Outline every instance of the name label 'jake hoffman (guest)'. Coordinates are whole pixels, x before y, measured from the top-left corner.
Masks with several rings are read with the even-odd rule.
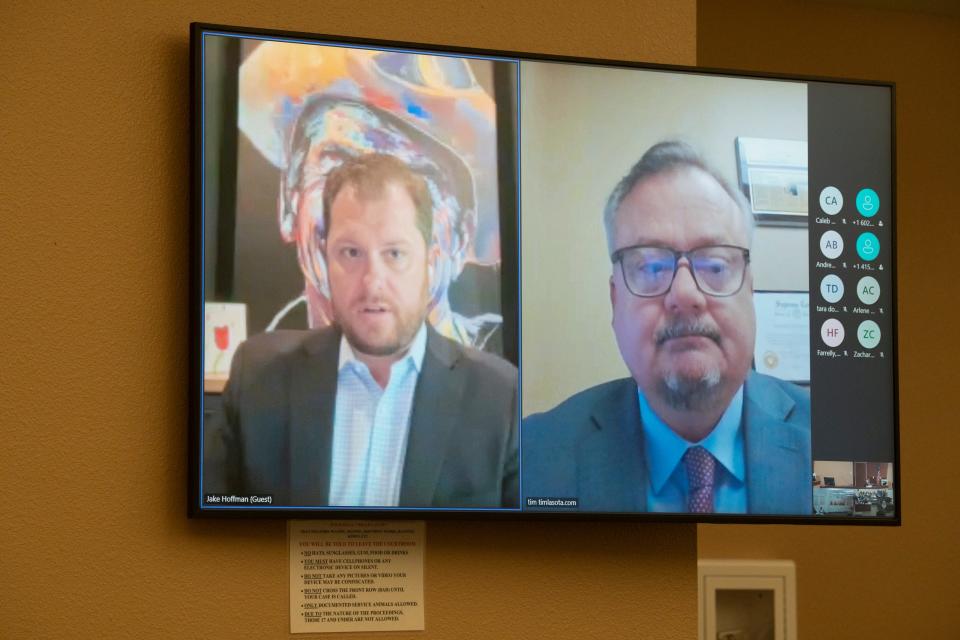
[[[210,505],[254,504],[266,504],[268,505],[273,503],[273,495],[255,495],[243,496],[231,494],[227,495],[221,494],[206,494],[204,497],[204,503]]]

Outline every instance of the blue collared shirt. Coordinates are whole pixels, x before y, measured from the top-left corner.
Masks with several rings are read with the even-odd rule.
[[[648,473],[647,507],[650,512],[687,512],[688,481],[682,458],[688,448],[701,445],[717,459],[715,478],[714,513],[747,513],[747,491],[745,483],[744,439],[741,426],[743,409],[743,387],[741,386],[711,433],[699,442],[689,442],[677,434],[656,415],[638,388],[638,396]]]
[[[414,394],[426,347],[427,333],[426,326],[422,325],[405,356],[392,364],[387,388],[381,388],[365,364],[359,360],[345,338],[341,338],[335,406],[329,502],[331,506],[362,506],[377,507],[398,505]]]

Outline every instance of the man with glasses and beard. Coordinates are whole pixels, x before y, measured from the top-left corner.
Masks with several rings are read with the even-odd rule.
[[[223,398],[223,419],[204,433],[204,494],[269,496],[271,506],[487,508],[518,507],[517,369],[509,362],[441,336],[428,322],[430,283],[439,255],[432,241],[434,204],[425,180],[393,155],[370,153],[346,159],[326,176],[322,196],[323,235],[318,241],[327,269],[333,325],[310,331],[279,331],[255,335],[237,349]]]
[[[603,216],[613,271],[609,283],[613,326],[618,346],[631,377],[602,384],[576,394],[548,412],[529,416],[522,423],[524,493],[528,509],[559,504],[589,511],[630,512],[809,514],[812,509],[809,391],[751,370],[756,329],[749,252],[755,223],[743,195],[731,187],[685,143],[663,142],[650,148],[611,193]]]

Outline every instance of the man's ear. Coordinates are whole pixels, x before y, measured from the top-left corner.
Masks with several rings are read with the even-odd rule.
[[[433,283],[435,274],[441,251],[439,247],[435,244],[432,244],[427,251],[428,282],[432,285]]]
[[[615,315],[617,296],[617,291],[614,279],[614,275],[611,275],[609,279],[609,286],[611,309],[611,326],[613,326]]]

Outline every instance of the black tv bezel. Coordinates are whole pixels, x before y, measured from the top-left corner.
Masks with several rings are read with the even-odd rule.
[[[902,525],[900,454],[900,432],[897,254],[897,215],[896,86],[895,82],[657,63],[445,45],[194,22],[190,26],[190,226],[188,352],[189,385],[187,515],[192,518],[237,519],[261,518],[274,519],[363,519],[583,521],[623,521],[669,523],[844,525],[851,526],[898,526]],[[893,348],[891,366],[893,371],[894,451],[894,515],[882,517],[810,515],[702,514],[635,512],[523,511],[519,509],[463,510],[389,508],[376,510],[353,508],[305,507],[263,509],[255,507],[205,508],[201,506],[200,464],[203,400],[202,328],[203,324],[203,166],[202,39],[206,34],[248,38],[268,38],[451,54],[524,61],[536,61],[732,77],[736,78],[828,83],[882,87],[890,90],[891,210],[890,222]],[[519,277],[519,213],[517,209],[513,231],[516,235],[516,257]],[[519,278],[515,284],[519,295]],[[519,359],[519,339],[516,346]]]

